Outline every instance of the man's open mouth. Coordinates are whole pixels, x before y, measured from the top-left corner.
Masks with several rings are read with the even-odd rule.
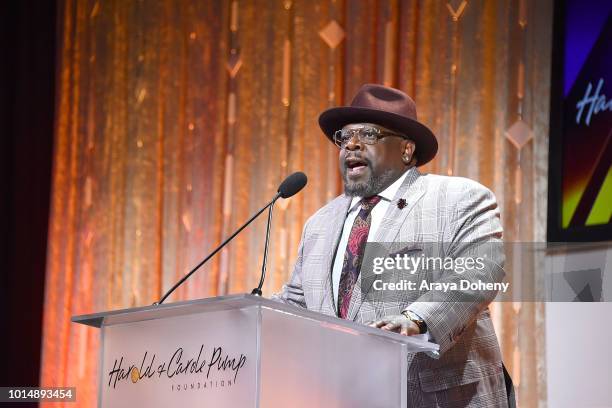
[[[347,170],[347,176],[359,176],[365,172],[368,165],[366,160],[358,158],[347,158],[345,161],[345,166]]]

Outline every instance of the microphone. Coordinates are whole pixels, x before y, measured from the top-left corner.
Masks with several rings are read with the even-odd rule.
[[[265,271],[269,237],[272,214],[272,208],[278,198],[288,198],[296,194],[303,189],[307,182],[307,178],[305,174],[301,172],[297,172],[288,176],[281,184],[278,189],[277,193],[270,202],[263,207],[248,220],[229,237],[225,240],[206,257],[176,283],[161,297],[159,301],[152,305],[160,305],[179,287],[202,266],[216,254],[245,228],[251,223],[262,213],[269,208],[268,221],[264,257],[264,261],[262,267],[262,274],[258,288],[261,296],[261,289],[265,276]]]
[[[277,198],[272,201],[269,207],[267,224],[265,245],[260,280],[258,286],[251,291],[252,295],[262,296],[262,292],[261,289],[264,283],[267,263],[267,257],[269,245],[269,240],[273,209],[275,201],[279,196],[282,198],[288,198],[296,194],[304,188],[307,183],[307,178],[305,174],[301,172],[296,172],[287,177],[281,184],[278,189]]]
[[[278,189],[278,194],[280,194],[280,197],[284,199],[288,198],[296,194],[304,188],[307,183],[307,176],[302,172],[295,172],[286,178],[280,185]]]

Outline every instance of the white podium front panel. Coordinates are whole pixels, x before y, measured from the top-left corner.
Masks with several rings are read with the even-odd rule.
[[[255,407],[257,399],[257,354],[259,307],[252,306],[240,309],[211,311],[187,315],[102,326],[103,343],[99,406],[116,408],[141,406],[150,407]]]
[[[361,331],[319,320],[311,319],[265,307],[262,309],[261,350],[261,407],[283,407],[302,408],[321,407],[350,408],[407,407],[407,345],[368,335]]]

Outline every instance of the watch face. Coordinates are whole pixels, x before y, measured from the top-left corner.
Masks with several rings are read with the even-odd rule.
[[[409,319],[414,323],[417,325],[421,334],[425,333],[427,330],[427,326],[425,322],[414,314],[407,310],[402,312],[402,316],[403,315]]]

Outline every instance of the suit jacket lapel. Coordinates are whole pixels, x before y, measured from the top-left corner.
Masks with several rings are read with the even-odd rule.
[[[425,192],[420,172],[415,168],[411,168],[406,178],[396,193],[387,210],[375,234],[374,242],[393,242],[398,234],[402,225],[418,201],[421,199]],[[361,289],[362,275],[360,272],[352,294],[347,319],[350,320],[355,320],[362,303],[362,291]],[[407,204],[401,209],[397,206],[398,201],[403,198]],[[367,288],[363,288],[368,292],[374,281],[369,279]]]
[[[374,240],[374,242],[392,242],[394,241],[406,219],[418,201],[421,199],[425,192],[420,172],[416,168],[412,168],[391,202],[377,230]],[[398,208],[398,201],[403,198],[405,200],[405,204],[403,208]]]
[[[337,315],[337,307],[334,301],[332,283],[332,273],[333,263],[341,235],[352,198],[344,195],[339,198],[337,205],[330,213],[329,220],[330,234],[325,234],[326,240],[324,246],[327,252],[323,258],[325,261],[323,265],[323,270],[326,274],[324,292],[321,307],[322,312],[331,315]]]

